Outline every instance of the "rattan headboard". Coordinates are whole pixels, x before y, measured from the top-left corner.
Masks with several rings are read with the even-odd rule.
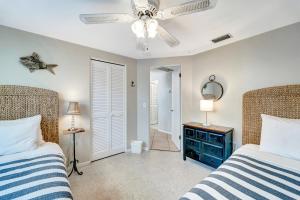
[[[266,114],[280,117],[289,118],[300,119],[300,85],[287,85],[289,86],[284,86],[267,88],[251,91],[244,94],[243,99],[243,144],[260,144],[261,124],[261,114]]]
[[[24,86],[4,85],[0,85],[0,120],[12,120],[26,117],[30,117],[41,113],[42,118],[41,127],[43,136],[45,141],[50,142],[59,143],[59,137],[58,130],[59,102],[58,93],[50,90],[43,89]]]

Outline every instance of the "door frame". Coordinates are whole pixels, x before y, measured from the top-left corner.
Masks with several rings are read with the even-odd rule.
[[[127,65],[118,63],[115,63],[115,62],[97,58],[95,57],[89,57],[89,95],[90,99],[89,103],[90,103],[89,107],[90,113],[89,111],[90,125],[90,133],[91,131],[90,138],[90,160],[93,161],[100,160],[98,159],[93,159],[93,142],[92,115],[92,90],[92,78],[91,80],[92,74],[92,61],[96,61],[123,66],[124,68],[125,73],[124,74],[124,98],[125,96],[124,105],[124,130],[124,152],[126,152],[128,147],[127,140],[128,136],[127,129],[127,113],[128,115],[127,108]],[[112,156],[111,154],[110,156],[106,156],[108,157]]]
[[[150,107],[150,111],[151,112],[151,105],[154,105],[152,104],[151,103],[151,84],[155,84],[156,86],[157,91],[155,92],[158,92],[158,85],[159,83],[152,81],[150,81],[150,105],[149,103]],[[157,103],[157,113],[155,114],[157,114],[156,118],[157,116],[157,125],[159,120],[158,117],[159,110],[158,101]],[[154,124],[151,123],[151,118],[150,119],[150,126]],[[151,114],[152,113],[150,113],[150,118],[151,116]]]
[[[149,77],[149,103],[148,107],[149,113],[149,121],[148,126],[149,124],[148,131],[148,141],[151,141],[150,137],[151,127],[150,119],[151,115],[150,108],[150,100],[151,96],[150,92],[151,76],[151,71],[160,67],[170,67],[170,68],[174,67],[178,67],[180,71],[180,75],[182,71],[182,67],[181,64],[175,64],[173,65],[164,65],[154,66],[150,67],[149,74],[148,73]],[[182,79],[181,76],[179,80],[180,84],[179,98],[180,104],[180,110],[179,115],[180,119],[180,123],[182,126]],[[180,129],[180,145],[179,143],[180,148],[180,152],[182,152],[183,146],[183,142],[182,144],[183,136],[182,138],[183,133],[183,129],[181,127]],[[149,142],[147,149],[149,150],[151,149],[151,145]]]

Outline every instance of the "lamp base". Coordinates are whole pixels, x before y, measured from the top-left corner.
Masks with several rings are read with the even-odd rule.
[[[210,126],[212,124],[208,123],[202,123],[203,126]]]

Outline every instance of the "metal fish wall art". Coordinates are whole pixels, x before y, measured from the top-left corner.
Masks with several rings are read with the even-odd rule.
[[[33,52],[32,55],[23,57],[20,58],[20,62],[29,69],[30,72],[33,72],[37,70],[47,70],[53,74],[55,75],[53,68],[57,67],[59,65],[53,64],[47,64],[41,60],[39,55],[37,53]]]

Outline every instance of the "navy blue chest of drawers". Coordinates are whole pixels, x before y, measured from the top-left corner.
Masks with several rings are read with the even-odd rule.
[[[186,157],[196,160],[215,168],[219,167],[232,153],[232,142],[233,128],[210,125],[212,126],[204,126],[200,123],[191,122],[189,123],[183,124],[183,159],[186,160]]]

